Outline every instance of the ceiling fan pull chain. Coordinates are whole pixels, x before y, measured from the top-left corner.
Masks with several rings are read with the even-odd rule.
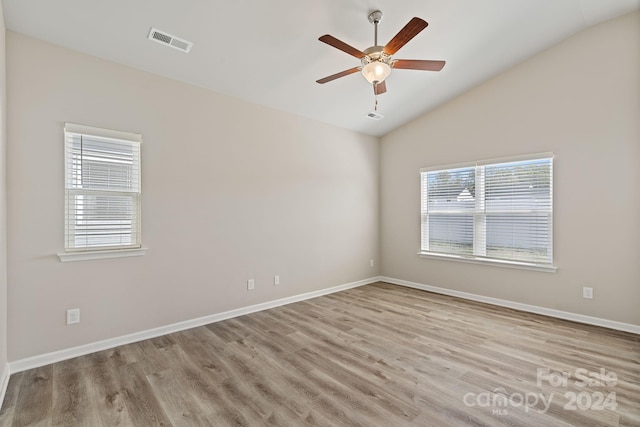
[[[378,98],[377,94],[374,94],[374,111],[377,111],[378,109]]]

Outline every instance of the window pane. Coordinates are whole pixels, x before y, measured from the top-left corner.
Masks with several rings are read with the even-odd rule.
[[[428,217],[429,225],[429,250],[433,252],[466,255],[473,255],[473,216],[466,214],[430,214]]]
[[[459,168],[453,169],[422,173],[423,202],[422,249],[433,252],[463,255],[473,254],[473,214],[475,206],[475,168]]]
[[[135,245],[139,227],[135,211],[137,204],[137,195],[125,196],[106,194],[72,194],[68,195],[69,228],[73,231],[71,237],[73,247],[99,247],[128,246]]]
[[[550,166],[551,158],[533,161],[498,164],[486,166],[485,173],[486,199],[486,212],[506,210],[511,211],[551,210],[551,170]]]
[[[505,163],[494,165],[487,165],[485,170],[486,184],[486,236],[487,242],[486,255],[493,258],[544,263],[552,263],[551,234],[552,226],[551,158],[530,161]]]
[[[516,214],[506,214],[486,215],[487,241],[486,255],[493,258],[547,263],[551,263],[551,215],[544,213],[534,213]]]
[[[427,174],[428,186],[427,192],[428,196],[427,205],[427,209],[429,213],[449,211],[472,211],[474,208],[475,186],[475,168],[463,168],[461,169],[456,169],[431,172]]]
[[[102,140],[96,137],[74,134],[67,134],[67,161],[69,167],[67,181],[67,188],[80,188],[101,190],[126,191],[139,191],[139,145],[109,140]]]

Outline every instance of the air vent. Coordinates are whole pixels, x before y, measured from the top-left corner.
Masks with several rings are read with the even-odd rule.
[[[163,31],[153,28],[152,27],[147,38],[158,43],[177,49],[186,53],[189,53],[193,45],[193,43],[179,38],[172,35]]]
[[[367,114],[367,117],[372,119],[375,120],[381,120],[384,116],[375,112],[371,112]]]

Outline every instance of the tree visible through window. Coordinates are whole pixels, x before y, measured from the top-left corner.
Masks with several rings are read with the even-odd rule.
[[[423,169],[421,173],[422,197],[422,236],[421,253],[440,254],[521,262],[545,265],[553,265],[552,244],[552,155],[546,155],[541,157],[536,156],[519,160],[487,163],[481,162],[461,166]]]

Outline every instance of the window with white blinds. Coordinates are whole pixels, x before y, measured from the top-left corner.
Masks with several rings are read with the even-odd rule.
[[[141,248],[141,182],[140,155],[141,135],[66,123],[65,128],[65,251],[84,251]]]
[[[443,167],[421,169],[421,254],[443,255],[480,260],[492,260],[552,267],[553,263],[552,237],[553,233],[553,154],[545,154]]]

